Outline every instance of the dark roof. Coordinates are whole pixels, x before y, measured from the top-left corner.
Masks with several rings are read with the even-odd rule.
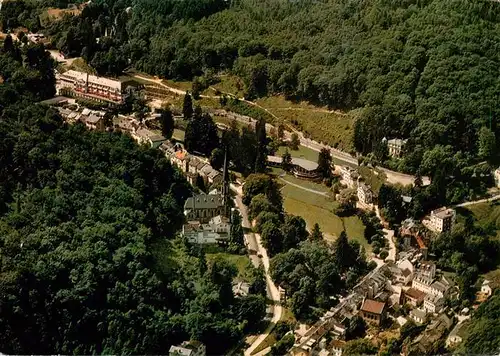
[[[422,300],[425,298],[426,294],[426,293],[423,292],[414,288],[409,288],[408,290],[404,292],[407,297],[410,297],[418,300]]]
[[[406,268],[402,270],[402,274],[404,277],[408,277],[411,273],[411,271],[407,268]]]
[[[196,195],[187,199],[184,206],[184,210],[195,209],[215,209],[223,206],[223,199],[222,195],[218,194],[211,195],[203,194],[199,194],[201,195]]]
[[[376,301],[371,299],[365,299],[362,306],[361,307],[361,311],[365,311],[368,312],[375,314],[382,314],[383,311],[385,307],[385,303]]]

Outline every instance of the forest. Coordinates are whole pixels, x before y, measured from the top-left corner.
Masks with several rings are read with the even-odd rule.
[[[295,100],[304,100],[342,110],[357,112],[353,147],[363,155],[376,154],[379,161],[401,171],[433,175],[436,168],[442,168],[447,177],[457,177],[448,165],[440,167],[435,158],[446,154],[447,162],[463,167],[460,177],[471,177],[466,168],[486,159],[496,162],[500,140],[494,140],[500,131],[498,97],[500,90],[500,4],[494,1],[396,0],[289,1],[269,0],[191,0],[187,1],[167,0],[95,0],[77,17],[68,17],[50,24],[44,31],[53,37],[54,44],[69,56],[83,56],[100,74],[117,75],[129,65],[148,73],[174,79],[190,79],[201,76],[213,78],[214,73],[231,72],[244,80],[247,99],[279,93]],[[17,21],[16,25],[35,23],[39,4],[30,0],[9,3],[2,22],[6,26],[6,14]],[[409,138],[402,159],[393,161],[384,156],[381,140],[385,138]]]
[[[0,90],[0,270],[0,351],[11,354],[165,354],[171,345],[193,338],[203,342],[210,354],[222,354],[239,343],[245,333],[258,326],[265,314],[265,303],[261,288],[254,287],[248,296],[235,299],[231,286],[237,272],[235,266],[220,258],[208,262],[203,252],[174,237],[184,221],[182,206],[192,190],[180,171],[173,168],[160,151],[138,146],[130,137],[117,133],[88,131],[82,124],[68,126],[53,109],[32,102],[54,95],[53,62],[41,46],[19,46],[6,40],[0,55],[0,74],[5,81]],[[159,263],[155,248],[160,245],[168,247],[166,258],[172,260],[167,266]]]

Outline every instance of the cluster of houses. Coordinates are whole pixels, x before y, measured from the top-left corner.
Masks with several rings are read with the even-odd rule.
[[[429,319],[433,321],[427,326],[429,334],[443,336],[453,324],[447,325],[442,334],[436,332],[441,323],[434,320],[450,319],[445,312],[445,300],[458,297],[458,290],[453,282],[437,271],[434,263],[424,260],[424,256],[417,249],[409,253],[404,253],[398,263],[389,262],[369,273],[359,284],[355,286],[347,297],[341,298],[339,304],[326,313],[318,322],[305,333],[297,336],[296,343],[291,351],[293,355],[311,354],[332,355],[341,355],[341,346],[345,339],[346,327],[350,319],[359,315],[368,325],[379,327],[389,325],[396,321],[402,326],[411,318],[416,324],[425,324]],[[398,311],[406,304],[411,309],[408,317],[397,316]],[[427,339],[425,337],[418,340],[409,350],[420,349]],[[328,339],[336,340],[337,350],[332,348],[331,342],[325,343]]]
[[[369,185],[365,183],[360,175],[357,170],[348,166],[341,166],[340,169],[341,182],[349,188],[351,189],[355,189],[357,192],[358,201],[363,205],[370,206],[375,203],[375,194]]]
[[[71,123],[82,122],[88,129],[101,131],[110,130],[115,130],[127,133],[137,142],[140,144],[145,144],[153,148],[158,148],[166,139],[162,136],[150,130],[143,124],[131,116],[119,115],[107,118],[108,113],[104,111],[94,110],[86,108],[75,109],[73,110],[67,107],[58,107],[58,110],[61,116],[66,122]]]

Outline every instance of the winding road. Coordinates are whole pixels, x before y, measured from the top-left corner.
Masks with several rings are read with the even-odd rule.
[[[296,133],[299,137],[301,145],[318,152],[325,148],[331,152],[332,157],[343,162],[356,166],[358,166],[357,158],[352,156],[348,153],[342,151],[332,147],[318,142],[305,137],[303,133],[288,125],[290,131],[285,131],[284,134],[286,139],[290,139],[293,132]],[[397,172],[384,168],[380,168],[385,174],[389,183],[394,184],[411,185],[414,181],[414,176]],[[151,78],[135,73],[130,73],[131,76],[144,81],[148,81],[160,85],[173,93],[180,95],[185,95],[187,91],[167,86],[161,79]],[[276,119],[282,121],[279,117],[266,108],[254,102],[239,97],[238,99],[263,110]],[[199,95],[203,98],[221,98],[217,95]],[[427,177],[422,177],[424,186],[430,184],[430,179]],[[274,125],[266,124],[266,130],[274,129]],[[248,121],[236,118],[240,121],[248,125]],[[223,93],[234,97],[236,97],[229,93]]]
[[[259,335],[255,341],[245,350],[244,355],[247,356],[251,355],[261,344],[265,340],[275,327],[276,323],[280,320],[283,313],[283,309],[280,303],[280,294],[276,286],[270,277],[269,270],[270,260],[265,249],[262,245],[260,235],[250,232],[245,234],[245,242],[251,260],[254,266],[258,267],[262,264],[264,268],[267,286],[268,297],[274,302],[273,304],[272,311],[273,315],[269,325],[263,333]],[[248,230],[246,231],[251,231],[251,225],[249,220],[246,206],[242,203],[242,188],[231,183],[230,187],[237,195],[235,199],[236,206],[242,215],[242,226]]]

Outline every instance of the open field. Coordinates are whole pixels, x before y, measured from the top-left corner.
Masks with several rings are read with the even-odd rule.
[[[345,230],[349,238],[358,241],[368,252],[372,250],[363,236],[364,231],[364,227],[360,219],[356,216],[341,218],[334,214],[333,210],[337,207],[337,203],[330,198],[316,194],[306,192],[299,188],[289,185],[285,185],[281,190],[284,201],[284,207],[286,212],[292,214],[302,216],[306,222],[309,229],[311,229],[315,223],[319,224],[326,240],[333,241],[338,237],[343,230]]]
[[[223,93],[229,93],[241,98],[244,96],[245,86],[242,80],[234,75],[228,74],[223,74],[218,77],[220,81],[212,86],[208,89],[204,91],[204,94],[209,95],[213,95],[215,92],[211,88],[218,90]]]
[[[472,213],[478,224],[483,227],[489,229],[496,228],[496,235],[499,240],[500,238],[500,201],[495,201],[491,202],[488,202],[471,205],[465,208],[460,208]]]
[[[175,140],[183,142],[184,140],[185,135],[185,131],[178,129],[174,129],[173,135],[172,136]]]
[[[274,96],[259,99],[255,102],[267,109],[277,116],[281,118],[287,123],[292,125],[304,133],[317,141],[329,144],[336,148],[348,151],[352,148],[352,140],[354,120],[354,116],[337,111],[332,111],[325,107],[317,107],[306,102],[294,102],[287,100],[282,96]]]
[[[289,147],[288,150],[291,156],[297,158],[301,158],[309,160],[315,162],[317,162],[319,154],[320,153],[309,148],[300,145],[298,150],[291,150]],[[283,146],[282,145],[276,153],[277,156],[282,156],[287,148],[287,147]]]
[[[192,82],[188,81],[178,81],[166,79],[163,79],[162,82],[166,85],[173,88],[183,90],[185,91],[193,89],[192,88]]]

